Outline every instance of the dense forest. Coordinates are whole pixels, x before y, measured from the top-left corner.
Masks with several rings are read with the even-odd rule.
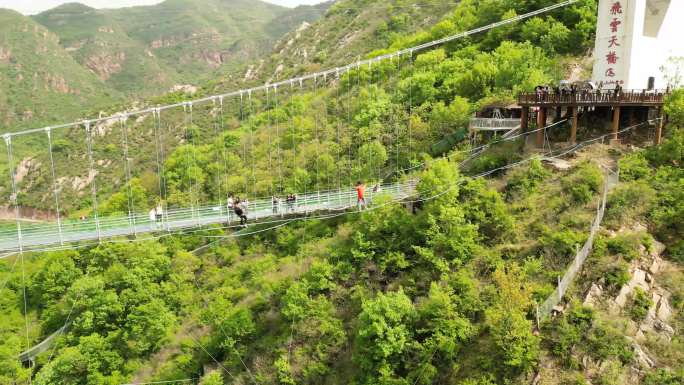
[[[417,178],[417,196],[410,203],[378,198],[368,210],[251,226],[241,235],[210,228],[139,242],[115,242],[73,250],[12,256],[0,263],[0,384],[114,384],[171,381],[207,384],[448,384],[477,385],[539,383],[548,384],[619,384],[672,385],[684,382],[684,284],[684,92],[676,89],[667,100],[668,124],[664,143],[644,148],[595,144],[567,157],[571,167],[562,171],[523,153],[523,141],[500,142],[462,167],[469,146],[464,140],[467,121],[475,110],[492,102],[511,102],[516,93],[566,77],[569,63],[578,61],[593,46],[596,0],[584,0],[566,8],[413,55],[352,70],[335,78],[239,99],[196,107],[192,115],[182,109],[130,123],[134,178],[126,183],[118,147],[121,126],[106,127],[94,148],[100,166],[102,214],[126,213],[131,192],[134,206],[142,211],[161,200],[173,207],[196,201],[220,202],[228,192],[258,196],[349,186],[351,182]],[[402,13],[375,31],[387,48],[367,53],[372,57],[460,32],[552,4],[552,0],[462,0],[434,26],[415,33],[401,34]],[[559,314],[536,325],[536,307],[550,294],[586,237],[604,189],[606,165],[620,169],[620,182],[609,194],[605,220],[584,271],[569,293]],[[55,138],[56,167],[67,177],[87,174],[86,162],[72,154],[85,146],[74,129]],[[20,204],[52,210],[50,195],[32,194],[29,190],[49,191],[48,169],[36,167],[20,185]],[[15,357],[65,324],[68,328],[31,368],[24,367]],[[618,308],[612,299],[633,281],[633,273],[653,260],[663,267],[652,273],[649,289],[634,288]],[[92,203],[76,187],[64,190],[65,210],[71,217],[90,213]],[[665,293],[671,312],[666,325],[641,332],[652,317],[654,292]],[[167,153],[157,177],[154,152],[143,150],[164,129]],[[327,12],[334,13],[368,4],[360,1],[340,1]],[[522,160],[526,162],[483,178],[474,175]],[[584,294],[600,284],[602,301],[590,303]],[[37,142],[17,144],[20,160]],[[154,104],[182,100],[181,94],[158,97]]]

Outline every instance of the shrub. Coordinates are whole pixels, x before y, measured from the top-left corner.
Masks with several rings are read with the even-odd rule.
[[[630,276],[629,269],[627,264],[623,262],[616,265],[607,270],[604,274],[603,277],[605,280],[607,288],[614,289],[618,289],[625,285],[630,280]]]
[[[587,352],[593,357],[597,359],[604,360],[611,358],[618,358],[623,363],[629,363],[633,358],[633,352],[627,340],[621,332],[611,327],[604,325],[598,325],[591,330],[588,337],[588,343],[586,346]]]
[[[668,255],[671,259],[680,263],[684,263],[684,240],[679,240],[671,246],[669,248]]]
[[[651,168],[645,156],[645,152],[636,152],[626,156],[619,160],[620,177],[621,181],[633,181],[647,178],[651,173]]]
[[[517,195],[526,195],[534,191],[540,183],[550,175],[549,171],[545,169],[543,165],[539,159],[535,159],[530,162],[530,166],[526,168],[513,173],[506,186],[506,197],[509,199]]]
[[[644,319],[653,303],[649,295],[645,291],[638,287],[636,287],[633,296],[632,303],[629,309],[629,315],[633,320],[638,322]]]
[[[613,360],[609,360],[606,364],[602,369],[598,377],[598,384],[603,385],[620,385],[624,383],[624,374],[623,365],[620,364],[620,362]]]
[[[643,380],[643,385],[676,385],[684,383],[684,375],[674,373],[666,369],[661,368],[646,374]]]
[[[606,219],[619,223],[623,223],[628,218],[634,219],[642,216],[649,212],[656,198],[656,192],[646,181],[634,181],[621,184],[614,189],[609,196],[606,209]]]
[[[603,176],[600,170],[594,165],[588,162],[584,162],[576,170],[576,171],[562,180],[562,185],[565,192],[571,196],[573,202],[580,205],[585,204],[591,201],[593,195],[598,192],[603,180]]]
[[[540,242],[548,254],[554,255],[558,257],[565,258],[572,256],[576,253],[577,249],[580,248],[585,241],[585,234],[577,231],[567,230],[563,230],[561,231],[557,231],[545,234],[541,237]]]
[[[628,262],[638,258],[638,249],[641,244],[640,238],[631,234],[620,234],[613,238],[606,239],[606,246],[608,251],[612,254],[621,256]]]

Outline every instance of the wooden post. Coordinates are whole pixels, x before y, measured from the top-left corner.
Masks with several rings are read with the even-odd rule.
[[[521,125],[520,123],[521,128],[521,132],[527,132],[529,123],[529,107],[522,107],[521,120]]]
[[[661,144],[662,138],[662,134],[664,123],[665,118],[664,120],[663,108],[661,106],[658,110],[658,117],[659,119],[656,125],[657,129],[656,130],[656,143],[657,145]]]
[[[620,107],[615,105],[613,113],[612,128],[612,129],[613,136],[612,137],[613,141],[618,141],[618,136],[620,117]]]
[[[573,105],[572,110],[572,122],[570,140],[571,144],[576,144],[577,135],[578,121],[578,107]]]
[[[543,107],[540,107],[537,118],[537,127],[538,131],[536,133],[536,144],[539,148],[543,147],[544,141],[544,131],[543,129],[546,125],[546,119],[547,109]]]

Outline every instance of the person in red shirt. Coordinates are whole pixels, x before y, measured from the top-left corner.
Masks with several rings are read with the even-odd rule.
[[[365,197],[365,190],[366,186],[360,181],[358,181],[356,185],[357,199],[357,206],[360,210],[361,209],[365,208],[366,204]]]

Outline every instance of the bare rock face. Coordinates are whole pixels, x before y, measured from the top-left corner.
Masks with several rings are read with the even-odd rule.
[[[640,367],[649,369],[654,367],[655,363],[653,359],[649,356],[639,344],[635,342],[632,343],[632,348],[634,352],[634,358]]]
[[[10,60],[12,56],[12,55],[11,51],[0,46],[0,62],[6,62]]]
[[[199,89],[195,86],[191,85],[174,85],[170,90],[170,92],[181,92],[192,95],[196,93]]]
[[[657,334],[665,340],[670,342],[675,333],[674,329],[667,323],[672,314],[672,310],[669,304],[669,293],[661,288],[655,288],[652,296],[652,300],[654,304],[649,310],[647,316],[639,326],[637,333],[637,339],[644,339],[647,333],[653,333]]]
[[[603,290],[600,286],[595,283],[593,283],[586,295],[584,300],[583,305],[591,307],[595,307],[603,294]]]
[[[665,250],[666,246],[662,243],[656,240],[653,240],[652,250],[651,251],[650,256],[654,258],[659,258]]]
[[[672,314],[672,309],[669,304],[667,297],[663,296],[662,296],[660,301],[658,302],[657,307],[656,315],[657,319],[658,319],[664,322],[668,321]]]
[[[199,59],[203,60],[209,67],[216,69],[220,67],[224,62],[222,53],[218,51],[208,50],[203,50],[199,55]]]
[[[25,158],[16,166],[15,177],[16,183],[21,183],[25,177],[29,174],[30,171],[34,171],[40,168],[41,163],[36,160],[37,159],[31,158]]]
[[[121,71],[127,55],[123,52],[120,52],[114,55],[101,54],[92,56],[87,59],[85,63],[86,66],[95,73],[103,80],[108,80],[112,75]]]
[[[636,287],[639,287],[645,291],[647,291],[651,288],[647,280],[647,272],[639,268],[635,268],[632,274],[632,278],[627,284],[623,286],[618,295],[614,301],[616,306],[621,309],[625,306],[630,295]]]

